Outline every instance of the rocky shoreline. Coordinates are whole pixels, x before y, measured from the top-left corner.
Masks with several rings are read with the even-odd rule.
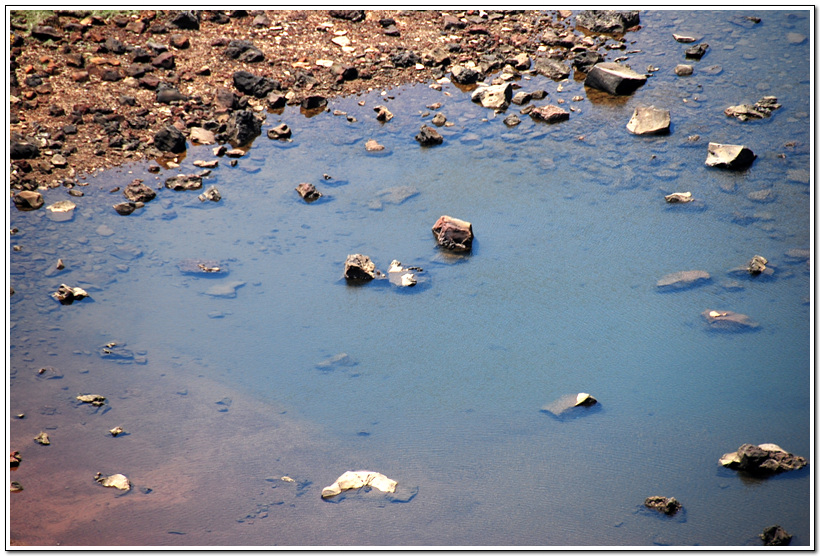
[[[59,10],[35,22],[27,21],[25,11],[11,11],[10,92],[10,190],[66,187],[78,197],[87,174],[144,158],[175,163],[184,157],[186,141],[195,144],[202,129],[213,133],[216,142],[247,143],[253,138],[229,133],[230,119],[237,112],[251,112],[263,120],[266,113],[280,111],[287,105],[300,105],[306,115],[326,109],[328,97],[363,93],[414,82],[423,83],[451,75],[457,84],[469,91],[476,81],[509,65],[523,71],[559,78],[569,76],[571,64],[580,72],[626,48],[624,33],[639,28],[639,12],[573,11],[302,10],[154,11],[108,12],[106,18],[89,11]],[[176,143],[165,141],[169,129],[179,132]]]

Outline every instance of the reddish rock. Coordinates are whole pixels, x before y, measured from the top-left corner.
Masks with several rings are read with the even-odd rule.
[[[566,111],[555,105],[548,105],[534,108],[529,114],[534,120],[541,121],[548,123],[555,123],[569,119],[569,112]]]
[[[439,245],[447,249],[458,252],[463,252],[470,251],[474,237],[471,223],[463,220],[444,215],[437,220],[432,229]]]

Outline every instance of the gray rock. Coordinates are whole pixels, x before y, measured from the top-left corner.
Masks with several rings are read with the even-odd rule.
[[[166,126],[155,134],[154,139],[154,146],[159,150],[163,152],[181,153],[186,150],[186,140],[184,135],[179,130],[172,126]]]
[[[316,189],[312,184],[308,183],[300,183],[295,189],[299,194],[306,202],[310,203],[317,200],[322,197],[322,193],[316,190]]]
[[[472,102],[479,102],[483,107],[492,109],[501,110],[506,109],[509,105],[512,95],[512,85],[508,83],[499,85],[495,85],[477,88],[471,95]]]
[[[451,73],[453,82],[462,85],[466,85],[473,84],[484,78],[484,74],[480,70],[467,66],[457,64],[451,67]]]
[[[124,202],[113,205],[114,210],[121,215],[129,215],[135,211],[138,208],[142,207],[144,203],[137,203],[130,201]]]
[[[234,87],[239,91],[245,94],[253,96],[257,98],[264,98],[270,93],[275,90],[280,90],[281,86],[280,82],[263,76],[258,76],[244,70],[238,70],[233,75],[233,79]]]
[[[180,174],[166,179],[165,184],[166,188],[178,191],[181,190],[191,190],[200,189],[202,186],[202,177],[195,175],[190,175]]]
[[[225,49],[224,54],[229,58],[237,60],[241,62],[250,63],[262,62],[265,58],[261,50],[254,46],[250,41],[244,40],[231,40]],[[258,98],[265,97],[263,95]]]
[[[625,127],[632,133],[638,135],[652,135],[669,134],[671,122],[669,110],[657,108],[653,106],[647,107],[636,107],[631,118]]]
[[[521,122],[520,118],[516,115],[515,114],[511,114],[506,117],[505,117],[503,121],[505,125],[509,127],[513,127],[521,123]]]
[[[740,145],[733,145],[710,142],[708,145],[708,154],[705,163],[708,166],[733,170],[738,169],[743,169],[749,167],[757,156],[747,147]]]
[[[585,85],[597,89],[607,92],[614,95],[626,95],[630,94],[645,83],[647,79],[647,75],[637,73],[624,65],[611,62],[604,62],[595,65],[589,72],[585,80]]]
[[[773,96],[765,96],[753,105],[743,104],[729,107],[725,109],[724,114],[728,117],[734,117],[741,121],[746,121],[750,119],[760,119],[770,117],[773,111],[781,107],[777,102],[777,98]]]
[[[674,69],[675,74],[679,76],[689,76],[693,74],[693,66],[684,64],[678,64]]]
[[[375,278],[376,274],[375,265],[369,257],[361,254],[353,254],[346,257],[344,272],[344,277],[347,281],[356,282],[369,281]]]
[[[215,186],[210,186],[201,194],[198,197],[200,201],[208,201],[217,202],[221,200],[221,194]]]
[[[282,123],[268,130],[267,135],[269,138],[283,140],[291,138],[292,134],[292,131],[287,124]]]
[[[438,127],[440,127],[444,125],[447,121],[446,117],[441,113],[438,113],[432,118],[431,123],[432,123]]]
[[[750,261],[748,265],[748,270],[749,274],[754,275],[758,275],[766,271],[767,269],[768,260],[763,257],[759,255],[755,255]]]
[[[249,110],[240,110],[232,113],[227,125],[227,134],[231,143],[240,146],[246,145],[261,134],[261,121]]]
[[[695,201],[690,192],[675,192],[664,197],[666,202],[671,204],[680,203],[687,203]]]
[[[189,129],[189,138],[192,143],[200,145],[208,145],[216,143],[214,132],[201,127],[193,127]]]
[[[743,444],[734,452],[725,454],[720,458],[719,463],[728,468],[746,472],[750,474],[765,476],[800,469],[807,464],[806,458],[787,452],[775,444],[763,444],[759,445]]]
[[[511,99],[511,103],[518,105],[523,105],[529,102],[533,97],[531,92],[517,91]]]
[[[763,542],[763,546],[785,546],[789,545],[793,535],[788,534],[780,525],[773,525],[775,526],[767,527],[759,536]]]
[[[637,10],[624,11],[608,10],[583,10],[576,17],[576,25],[597,33],[624,34],[626,30],[639,24],[641,19]]]
[[[188,97],[179,92],[175,87],[164,87],[157,90],[156,97],[156,101],[159,103],[167,104],[178,101],[186,101]]]
[[[685,50],[685,57],[698,60],[702,58],[705,54],[709,46],[707,43],[702,43],[691,47]]]
[[[542,121],[548,123],[555,123],[567,120],[569,119],[569,112],[566,111],[555,105],[545,105],[547,106],[536,107],[529,111],[529,114],[531,118],[537,121]]]
[[[311,95],[306,97],[302,100],[300,105],[303,110],[310,111],[322,109],[327,106],[327,98],[323,96],[319,95]]]
[[[140,202],[144,203],[153,200],[156,196],[156,192],[151,188],[143,183],[140,179],[136,179],[124,188],[123,193],[128,200],[134,202]]]
[[[443,142],[443,137],[433,128],[426,125],[422,125],[419,133],[414,138],[423,146],[429,146],[438,145]]]
[[[711,281],[711,277],[708,272],[700,270],[692,270],[688,271],[681,271],[664,275],[657,283],[657,287],[662,290],[670,290],[685,289],[690,287],[707,283]]]
[[[556,81],[565,79],[570,76],[571,70],[567,65],[556,59],[544,57],[538,57],[535,62],[534,68],[538,73]]]
[[[573,67],[578,71],[584,73],[588,73],[591,68],[595,65],[604,62],[605,58],[597,52],[590,50],[583,50],[575,55],[571,62]]]

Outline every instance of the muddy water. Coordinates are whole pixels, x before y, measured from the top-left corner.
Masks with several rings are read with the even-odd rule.
[[[762,528],[780,523],[800,546],[810,543],[810,470],[759,481],[722,469],[716,460],[744,443],[775,442],[791,452],[811,457],[810,263],[792,250],[811,248],[809,38],[808,12],[763,11],[761,24],[750,25],[742,12],[649,12],[642,13],[643,29],[628,36],[629,62],[634,69],[660,68],[636,94],[616,100],[588,94],[579,80],[559,83],[537,76],[519,81],[523,90],[546,89],[549,102],[576,108],[568,121],[550,127],[527,118],[514,129],[449,83],[440,92],[420,85],[331,101],[330,111],[307,119],[293,108],[268,116],[262,135],[234,168],[224,159],[204,182],[221,190],[223,201],[203,204],[195,193],[159,189],[177,169],[148,175],[142,166],[125,167],[90,179],[71,221],[52,222],[45,211],[10,213],[19,251],[10,251],[10,448],[22,451],[23,463],[12,475],[26,490],[11,496],[11,540],[19,544],[142,546],[514,545],[533,546],[756,545]],[[370,491],[328,504],[319,493],[347,469],[376,469],[418,494],[400,504]],[[384,272],[392,259],[423,268],[418,286],[403,291],[380,281],[353,288],[340,279],[346,254],[368,254]],[[442,213],[470,220],[477,236],[471,256],[451,257],[437,250],[429,228]],[[725,172],[704,167],[708,141],[747,144],[759,157],[747,172]],[[635,137],[624,129],[635,105],[668,107],[674,123],[669,137]],[[538,410],[561,395],[584,391],[600,400],[599,411],[561,422]],[[127,218],[110,209],[122,193],[107,193],[139,176],[158,191],[158,198]],[[762,325],[753,333],[718,333],[706,329],[699,314],[708,308],[746,313]],[[784,106],[766,120],[740,123],[722,115],[726,106],[754,102],[770,93]],[[672,32],[700,36],[711,47],[688,79],[673,75],[686,47],[672,40]],[[711,273],[710,284],[680,292],[659,293],[654,284],[664,274],[695,268]],[[423,150],[413,138],[435,102],[454,126],[441,129],[444,145]],[[676,496],[685,515],[668,521],[639,510],[649,495]],[[769,259],[775,274],[755,279],[730,274],[757,253]],[[92,298],[63,307],[47,296],[63,282],[87,289]],[[218,260],[227,273],[195,277],[179,270],[182,259]],[[95,472],[127,474],[135,487],[125,495],[93,483]],[[290,144],[268,140],[263,132],[283,121],[295,131]],[[193,160],[213,158],[209,147],[191,148],[178,171],[194,173]],[[325,197],[307,206],[293,188],[310,181]],[[109,404],[97,410],[73,400],[80,392],[107,395]],[[123,362],[102,357],[100,349],[111,341],[134,355]],[[699,203],[669,207],[662,195],[690,190]],[[372,107],[384,103],[396,116],[386,124],[377,123]],[[319,363],[344,352],[349,364],[324,367]],[[365,153],[368,138],[385,145],[383,154]],[[47,448],[31,441],[43,429],[53,440]],[[234,287],[234,297],[214,297],[209,289]],[[63,191],[47,191],[46,204],[69,198]],[[46,275],[59,257],[68,267],[60,275]],[[131,434],[113,438],[105,432],[118,424]],[[754,192],[772,190],[762,203]]]

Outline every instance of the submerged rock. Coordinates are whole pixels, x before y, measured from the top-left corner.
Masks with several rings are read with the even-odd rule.
[[[595,65],[588,73],[584,83],[587,86],[607,92],[614,95],[629,95],[646,82],[648,76],[636,72],[624,65],[612,62],[604,62]]]
[[[202,177],[197,175],[190,175],[180,174],[166,179],[165,183],[165,187],[176,191],[183,190],[191,190],[200,189],[202,186]]]
[[[215,186],[210,186],[201,194],[198,197],[200,201],[208,201],[217,202],[221,200],[221,194]]]
[[[638,135],[650,135],[669,134],[671,122],[669,110],[657,108],[653,106],[647,107],[636,107],[631,118],[625,127],[632,133]]]
[[[101,395],[93,394],[85,394],[83,395],[79,395],[75,398],[82,403],[88,403],[96,407],[104,406],[106,402],[106,397]]]
[[[444,215],[436,221],[432,228],[433,234],[435,235],[439,245],[452,251],[461,252],[470,251],[474,237],[471,223],[463,220]]]
[[[765,96],[753,105],[743,104],[729,107],[724,110],[724,114],[728,117],[734,117],[741,121],[746,121],[750,119],[760,119],[770,117],[773,111],[781,107],[777,102],[777,98],[773,96]]]
[[[344,278],[349,281],[369,281],[375,278],[376,272],[375,265],[369,257],[361,254],[353,254],[347,256],[345,263],[344,274]]]
[[[671,204],[678,203],[688,203],[694,201],[691,192],[675,192],[664,197],[666,202]]]
[[[757,329],[760,325],[745,314],[736,313],[731,311],[727,311],[706,310],[702,314],[708,325],[713,329],[729,331],[740,331]]]
[[[807,465],[806,459],[787,452],[776,444],[767,443],[759,445],[744,444],[739,447],[737,451],[725,454],[720,458],[719,463],[725,467],[758,475],[770,475],[793,470],[797,470]]]
[[[198,274],[222,274],[227,273],[227,270],[223,264],[217,261],[212,260],[192,259],[184,259],[178,263],[178,267],[181,272],[185,274],[197,275]]]
[[[331,370],[340,367],[351,367],[355,366],[359,363],[348,354],[343,352],[335,355],[316,364],[316,368],[322,370]]]
[[[104,476],[99,472],[94,477],[95,481],[106,487],[111,487],[126,491],[130,490],[131,484],[127,477],[121,474],[116,474],[108,476]]]
[[[398,482],[391,479],[380,473],[371,471],[348,471],[343,474],[330,486],[323,488],[321,496],[324,498],[335,496],[345,490],[356,489],[369,486],[386,493],[394,493]]]
[[[705,163],[708,166],[733,170],[747,168],[755,160],[756,156],[749,148],[739,145],[722,144],[711,142],[708,145],[708,154]]]
[[[748,267],[748,272],[752,275],[759,275],[767,269],[766,265],[769,261],[762,256],[756,255],[750,260]]]
[[[417,279],[415,275],[412,271],[416,270],[421,271],[421,269],[417,267],[410,267],[406,268],[402,266],[401,262],[397,260],[393,260],[388,269],[388,277],[391,283],[400,287],[411,287],[417,285]]]
[[[137,208],[141,208],[144,204],[140,202],[139,203],[128,201],[129,202],[124,202],[113,205],[114,210],[121,215],[129,215],[134,212]]]
[[[576,394],[570,394],[563,396],[541,408],[542,412],[550,414],[559,419],[570,415],[577,412],[576,408],[588,408],[597,404],[597,400],[588,393],[580,393]]]
[[[57,291],[52,294],[52,297],[64,305],[69,305],[78,300],[88,297],[88,293],[80,287],[70,287],[65,284],[61,284]]]
[[[376,119],[381,122],[388,122],[393,118],[393,114],[384,106],[380,105],[373,108],[373,109],[377,114]]]
[[[688,271],[681,271],[665,275],[657,283],[657,288],[664,290],[683,289],[702,284],[707,283],[712,279],[708,272],[700,270],[690,270]]]
[[[763,542],[763,546],[784,546],[789,545],[793,535],[788,534],[780,525],[773,525],[775,526],[767,527],[759,536]]]
[[[681,503],[673,497],[668,498],[660,496],[650,496],[644,501],[644,505],[648,508],[656,510],[666,515],[671,516],[677,513],[682,507]]]
[[[213,286],[206,291],[205,294],[213,297],[234,298],[237,296],[236,290],[246,284],[244,281],[231,281],[224,284],[220,284]]]
[[[323,196],[323,194],[317,190],[312,184],[308,183],[300,183],[295,189],[301,197],[303,199],[307,202],[310,203],[317,200]]]

